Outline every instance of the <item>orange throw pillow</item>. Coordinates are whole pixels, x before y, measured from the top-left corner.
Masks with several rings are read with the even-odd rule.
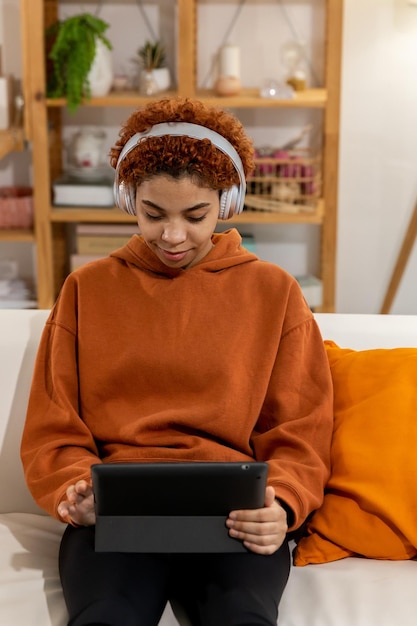
[[[411,559],[417,554],[417,348],[380,349],[361,351],[340,348],[333,342],[325,341],[334,385],[334,427],[331,455],[332,469],[321,508],[314,513],[307,525],[307,535],[300,540],[296,548],[294,558],[296,566],[333,561],[349,556],[360,556],[378,559]]]

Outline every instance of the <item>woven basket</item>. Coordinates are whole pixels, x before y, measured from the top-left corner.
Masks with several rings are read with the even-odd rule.
[[[247,192],[245,203],[247,209],[274,212],[293,213],[314,212],[321,193],[321,156],[312,154],[307,148],[288,151],[277,151],[273,157],[255,158],[255,170],[248,179]]]
[[[33,226],[33,202],[32,189],[28,187],[0,187],[0,229],[31,229]]]

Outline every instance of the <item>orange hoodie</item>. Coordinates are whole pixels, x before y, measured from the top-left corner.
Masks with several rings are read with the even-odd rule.
[[[96,462],[163,461],[229,461],[264,460],[269,462],[269,484],[273,485],[277,496],[294,511],[294,529],[320,504],[329,469],[329,456],[332,427],[332,393],[330,372],[320,332],[295,280],[278,266],[261,261],[240,246],[241,238],[235,229],[213,236],[214,247],[197,265],[185,270],[168,268],[153,254],[140,236],[133,236],[127,245],[104,259],[87,265],[69,275],[46,324],[39,348],[21,448],[26,481],[37,503],[54,517],[69,485],[82,478],[90,480],[90,466]]]

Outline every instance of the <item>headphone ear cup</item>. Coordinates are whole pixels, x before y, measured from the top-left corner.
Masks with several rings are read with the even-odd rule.
[[[136,197],[135,190],[132,185],[128,185],[123,181],[118,185],[115,181],[114,190],[114,195],[116,206],[128,214],[135,216],[136,214],[136,209],[135,205]]]
[[[131,216],[136,216],[136,187],[130,183],[125,190],[126,196],[128,212]]]
[[[229,189],[221,191],[220,202],[219,219],[226,220],[232,217],[232,216],[241,212],[243,207],[239,206],[238,200],[240,192],[238,186],[234,185]]]
[[[229,190],[223,190],[220,195],[219,220],[224,220],[228,219],[229,215],[229,209],[230,205],[229,200]]]

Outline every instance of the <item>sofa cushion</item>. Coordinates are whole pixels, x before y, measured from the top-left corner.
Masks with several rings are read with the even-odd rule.
[[[68,618],[59,577],[58,564],[59,547],[64,525],[56,520],[44,515],[20,513],[0,514],[0,626],[67,626]],[[168,603],[160,622],[160,626],[179,626]]]
[[[60,540],[64,527],[62,523],[43,515],[16,513],[0,515],[0,624],[9,626],[21,624],[27,626],[67,626],[67,616],[58,573],[58,553]]]
[[[417,440],[417,348],[378,349],[361,351],[339,348],[334,342],[325,341],[326,348],[331,368],[334,386],[334,429],[331,456],[332,468],[322,507],[312,516],[307,526],[307,535],[299,541],[295,554],[295,565],[333,561],[348,556],[358,555],[378,559],[409,559],[417,556],[417,494],[416,490],[417,458],[414,445]]]
[[[368,559],[353,557],[329,563],[292,568],[287,586],[281,599],[279,626],[415,626],[417,607],[416,585],[417,575],[417,562],[412,560],[393,561]]]

